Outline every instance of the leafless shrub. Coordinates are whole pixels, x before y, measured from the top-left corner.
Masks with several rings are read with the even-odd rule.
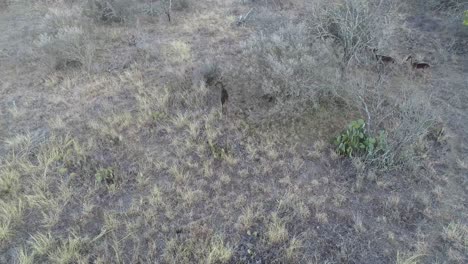
[[[417,93],[406,95],[409,97],[404,97],[396,107],[395,113],[390,123],[388,135],[388,153],[386,158],[392,163],[400,164],[404,164],[412,161],[419,156],[417,149],[420,140],[421,140],[428,134],[430,127],[435,123],[435,115],[427,99],[422,95]]]
[[[418,158],[417,148],[422,139],[428,134],[430,128],[435,121],[435,114],[429,103],[429,98],[422,93],[416,91],[411,85],[409,79],[407,85],[402,87],[396,87],[400,83],[396,83],[392,80],[383,80],[380,78],[366,78],[354,76],[337,89],[334,94],[341,98],[347,104],[350,109],[356,109],[366,121],[366,128],[368,133],[373,136],[378,136],[382,133],[385,146],[383,146],[382,151],[377,155],[365,158],[368,164],[387,169],[391,168],[393,169],[408,165],[412,165],[412,161]]]
[[[334,44],[340,48],[334,48],[335,52],[335,56],[341,58],[343,70],[353,58],[359,62],[359,55],[365,51],[369,47],[376,46],[378,38],[382,30],[382,25],[386,20],[392,5],[387,1],[382,1],[344,0],[339,2],[333,1],[323,1],[312,8],[312,15],[310,19],[310,24],[312,32],[321,39],[332,39]]]

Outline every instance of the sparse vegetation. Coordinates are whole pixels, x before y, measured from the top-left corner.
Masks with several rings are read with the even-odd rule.
[[[468,97],[464,67],[467,62],[467,28],[459,21],[467,7],[463,1],[342,0],[208,1],[174,0],[4,1],[0,1],[0,230],[0,263],[434,263],[468,263],[468,240],[466,171],[468,162],[466,107]],[[430,68],[416,69],[404,61],[410,56],[428,63]],[[376,55],[392,57],[392,61],[379,60]]]

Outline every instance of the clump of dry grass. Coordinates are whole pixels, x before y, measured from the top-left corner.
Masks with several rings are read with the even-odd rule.
[[[138,1],[132,0],[88,0],[87,4],[84,8],[84,14],[92,19],[97,22],[108,23],[122,23],[126,21],[136,13]]]
[[[310,34],[309,24],[295,21],[263,34],[251,34],[249,27],[225,27],[226,19],[218,15],[231,12],[231,6],[222,1],[206,1],[209,11],[196,27],[201,33],[197,37],[189,24],[199,18],[199,14],[183,13],[188,20],[159,24],[147,16],[140,17],[137,27],[128,20],[123,23],[97,23],[86,18],[69,16],[39,25],[40,31],[55,39],[60,29],[74,27],[82,19],[97,31],[110,31],[98,40],[110,54],[132,51],[144,53],[145,46],[155,46],[163,52],[150,60],[136,57],[131,66],[110,72],[57,71],[24,89],[25,79],[2,81],[0,88],[8,96],[0,102],[1,123],[0,160],[0,263],[271,263],[407,263],[441,261],[466,262],[466,225],[463,218],[463,178],[434,150],[446,151],[437,133],[427,138],[427,128],[434,116],[422,92],[430,84],[418,75],[409,76],[398,64],[382,70],[360,50],[349,64],[344,78],[340,73],[343,62],[341,47]],[[389,152],[382,162],[357,158],[340,158],[328,142],[353,118],[365,118],[370,133],[387,132]],[[219,81],[230,92],[229,113],[221,112]],[[415,160],[422,170],[402,170],[402,161]],[[122,37],[134,33],[136,27],[143,37],[130,45]],[[205,21],[222,23],[222,29],[206,33]],[[277,11],[286,20],[294,20],[297,9]],[[65,8],[61,1],[53,1],[48,8]],[[230,48],[207,49],[228,42]],[[95,56],[96,63],[105,63],[103,56]],[[35,112],[41,112],[40,119],[32,120]],[[284,1],[260,1],[270,5]],[[245,99],[252,108],[242,108]],[[460,171],[464,165],[460,160],[456,168]],[[246,115],[261,116],[262,121]]]
[[[87,70],[91,70],[96,48],[91,31],[91,25],[81,15],[81,7],[78,5],[74,5],[68,8],[59,5],[48,8],[42,22],[39,33],[36,39],[35,43],[37,54],[45,64],[54,69],[78,68],[82,67]]]
[[[420,10],[444,12],[449,12],[454,13],[452,12],[457,12],[467,7],[466,1],[460,0],[433,0],[423,1],[419,0],[411,3],[411,5],[415,8]]]

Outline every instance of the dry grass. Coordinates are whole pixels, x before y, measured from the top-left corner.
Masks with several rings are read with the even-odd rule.
[[[8,5],[8,12],[0,11],[0,72],[0,263],[433,263],[463,263],[467,261],[468,233],[466,218],[466,133],[463,84],[462,57],[454,53],[453,58],[424,71],[416,71],[401,62],[384,66],[369,55],[365,47],[386,34],[369,31],[408,26],[395,18],[378,25],[368,25],[358,39],[331,41],[315,35],[317,22],[330,22],[314,13],[316,6],[337,12],[349,6],[368,24],[384,9],[374,1],[323,1],[312,6],[300,1],[174,1],[171,23],[156,9],[160,3],[152,1],[109,1],[112,11],[74,1],[43,1],[35,6],[21,0]],[[388,147],[385,154],[374,159],[359,157],[348,158],[338,155],[332,141],[350,121],[358,118],[365,118],[371,135],[386,130]],[[222,111],[220,86],[228,90],[229,99]],[[236,17],[253,10],[248,21],[239,26]],[[263,24],[267,16],[275,22],[274,26]],[[13,24],[23,31],[11,31]],[[413,34],[425,34],[414,29]]]

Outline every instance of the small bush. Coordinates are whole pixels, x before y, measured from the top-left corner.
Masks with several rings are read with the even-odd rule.
[[[347,130],[345,131],[336,138],[335,143],[337,146],[337,150],[339,154],[345,155],[350,157],[360,155],[372,156],[384,150],[386,143],[386,134],[382,131],[377,138],[371,136],[366,132],[365,125],[366,125],[363,119],[359,119],[351,122],[348,126]]]
[[[105,23],[121,23],[126,21],[134,13],[137,3],[133,0],[88,0],[87,6],[85,7],[84,14],[89,17],[97,21]]]
[[[194,79],[198,80],[199,79],[203,80],[207,85],[213,85],[220,79],[221,75],[221,69],[217,63],[213,62],[206,62],[208,63],[204,63],[196,72],[196,75]]]
[[[51,61],[55,69],[61,69],[73,67],[75,68],[84,66],[88,69],[90,69],[95,49],[94,45],[91,42],[89,36],[85,33],[83,28],[77,27],[68,27],[59,29],[58,33],[54,35],[44,34],[40,35],[38,40],[36,41],[37,47],[41,48]]]
[[[35,40],[35,45],[39,54],[42,58],[44,63],[49,66],[56,69],[75,68],[83,67],[90,71],[95,51],[95,46],[92,39],[89,25],[84,21],[80,15],[80,9],[76,6],[69,8],[63,6],[49,9],[43,20],[42,31]]]
[[[104,182],[108,184],[113,184],[115,179],[114,178],[114,174],[112,168],[108,167],[110,168],[100,168],[95,174],[95,179],[97,183],[101,183]]]

